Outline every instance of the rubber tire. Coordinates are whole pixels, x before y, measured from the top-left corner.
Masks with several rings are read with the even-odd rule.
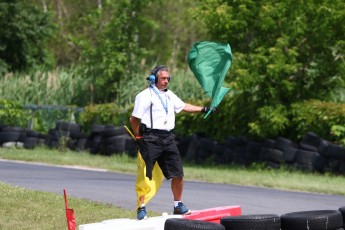
[[[328,164],[328,160],[322,156],[320,155],[319,155],[314,159],[313,164],[313,168],[318,172],[323,173],[325,170]]]
[[[271,148],[264,146],[260,149],[259,157],[259,161],[264,162],[269,160],[269,153]]]
[[[56,124],[55,129],[57,130],[61,130],[73,132],[77,132],[79,133],[81,129],[80,125],[72,122],[61,121],[57,121]]]
[[[125,136],[121,135],[123,136],[116,136],[107,138],[114,142],[110,143],[108,142],[104,147],[104,149],[102,153],[109,156],[109,155],[118,154],[122,153],[126,151],[126,140],[130,137]]]
[[[337,159],[331,159],[333,158],[329,159],[328,160],[328,170],[334,173],[339,173],[340,165],[342,161]]]
[[[36,137],[27,137],[23,144],[23,147],[26,149],[34,149],[36,146],[38,142],[38,138]]]
[[[4,132],[23,132],[24,130],[23,128],[19,127],[18,127],[7,126],[3,127],[1,131]]]
[[[284,155],[283,151],[282,151],[278,149],[269,149],[268,154],[268,161],[269,161],[280,164],[284,162],[284,158],[283,155]]]
[[[227,164],[229,164],[233,162],[234,156],[234,152],[230,149],[228,148],[227,147],[223,153],[224,162],[222,163]]]
[[[281,216],[281,230],[294,230],[298,229],[301,230],[305,229],[312,230],[321,230],[325,229],[329,230],[341,228],[343,224],[343,218],[341,212],[336,210],[314,210],[310,211],[305,211],[288,213]]]
[[[263,214],[259,215],[252,215],[230,216],[221,218],[220,223],[224,226],[226,230],[280,230],[281,226],[280,216],[275,214]]]
[[[70,136],[70,132],[61,130],[51,129],[48,131],[49,139],[51,140],[58,141],[63,137],[68,139]]]
[[[345,161],[341,161],[339,165],[339,170],[338,168],[339,173],[343,174],[344,176],[345,172]]]
[[[211,139],[204,138],[200,138],[200,145],[195,158],[196,163],[204,163],[210,156],[214,155],[214,148],[215,142],[210,140]]]
[[[10,131],[2,131],[0,134],[0,143],[3,144],[1,143],[12,142],[16,142],[18,141],[20,137],[22,132]]]
[[[317,151],[322,139],[315,134],[316,133],[311,132],[307,132],[304,136],[300,143],[300,147],[303,149],[311,151]]]
[[[138,152],[136,145],[136,143],[134,139],[132,138],[127,138],[126,140],[125,149],[129,156],[132,157],[136,157]]]
[[[190,143],[193,138],[193,136],[189,136],[185,137],[181,139],[177,142],[177,146],[179,150],[180,154],[181,157],[185,157],[188,149],[188,147]]]
[[[101,131],[101,134],[103,138],[106,138],[115,136],[124,135],[128,135],[128,133],[124,127],[107,126],[106,126],[104,130]]]
[[[248,142],[245,149],[245,154],[244,154],[247,160],[247,161],[251,162],[255,162],[259,160],[260,156],[260,151],[263,146],[263,144],[261,142],[249,141]]]
[[[340,213],[341,212],[343,219],[343,226],[341,227],[345,228],[345,206],[341,207],[339,209]]]
[[[295,161],[296,156],[298,149],[293,147],[289,148],[287,148],[283,153],[283,158],[285,163],[294,163]]]
[[[103,125],[93,124],[91,127],[91,134],[98,134],[102,132],[105,128],[105,126]]]
[[[282,137],[278,137],[275,142],[274,148],[283,151],[287,148],[295,147],[294,146],[292,141],[286,138]]]
[[[75,139],[77,139],[79,137],[81,130],[81,126],[78,124],[71,122],[62,121],[58,121],[57,120],[55,129],[61,131],[66,131],[70,133],[70,138]]]
[[[300,142],[302,143],[299,143],[300,150],[301,149],[309,151],[313,151],[315,152],[319,149],[317,147],[304,143]]]
[[[192,140],[191,140],[187,150],[185,158],[186,158],[186,161],[191,162],[195,162],[197,157],[197,155],[200,145],[200,141],[198,137],[196,136],[194,136]]]
[[[167,219],[164,226],[164,230],[225,230],[225,228],[223,225],[215,223],[197,220],[193,220],[178,218],[170,218],[168,219]]]
[[[225,146],[233,150],[234,148],[235,147],[239,145],[246,145],[248,141],[246,138],[242,137],[235,137],[229,136],[226,141],[225,144]]]
[[[36,137],[36,139],[39,135],[39,132],[31,130],[27,130],[26,132],[26,136],[29,137]]]
[[[76,150],[79,151],[85,150],[87,141],[88,140],[87,137],[81,137],[80,139],[79,137],[76,143]]]
[[[268,139],[264,141],[263,146],[267,147],[268,148],[274,148],[275,142],[277,142],[273,139]]]
[[[315,159],[320,155],[316,152],[310,151],[299,149],[296,154],[296,157],[295,162],[299,164],[311,165],[312,166]]]
[[[222,164],[226,163],[224,162],[225,160],[223,156],[224,152],[225,152],[226,148],[224,145],[217,143],[214,146],[214,154],[213,159],[216,164]]]
[[[339,146],[340,145],[330,144],[329,145],[325,154],[328,156],[326,157],[332,158],[334,159],[345,160],[345,147]]]

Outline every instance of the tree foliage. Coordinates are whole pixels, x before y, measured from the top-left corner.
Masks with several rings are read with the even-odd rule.
[[[285,111],[291,103],[307,99],[318,99],[327,100],[333,90],[344,87],[345,73],[345,26],[339,26],[345,23],[345,2],[340,0],[324,0],[320,1],[312,0],[299,1],[249,0],[206,0],[200,2],[200,6],[193,11],[196,19],[204,21],[213,40],[217,40],[230,43],[233,53],[233,64],[230,75],[235,95],[232,101],[232,116],[240,118],[237,124],[232,124],[244,133],[253,132],[261,132],[263,127],[258,127],[257,124],[264,124],[267,117],[266,111]],[[277,121],[274,133],[278,133],[284,130],[285,124],[286,117],[276,117]],[[285,109],[278,106],[283,105]]]
[[[44,12],[33,6],[20,1],[1,1],[0,6],[0,73],[3,73],[7,71],[27,71],[39,66],[46,65],[51,66],[53,61],[51,54],[47,46],[48,44],[48,39],[52,36],[54,29],[54,25],[50,19],[50,14]]]
[[[89,28],[92,32],[92,39],[85,37],[80,37],[75,41],[83,50],[81,57],[81,65],[85,67],[83,73],[93,79],[94,95],[95,103],[113,101],[116,96],[116,86],[119,82],[120,78],[131,74],[135,66],[134,62],[140,57],[145,50],[138,47],[138,26],[145,22],[145,16],[139,13],[150,0],[143,1],[125,0],[114,2],[111,1],[107,2],[99,9],[90,9],[92,10],[79,20],[86,22]]]

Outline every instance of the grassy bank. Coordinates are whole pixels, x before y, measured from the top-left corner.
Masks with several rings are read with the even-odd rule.
[[[345,179],[344,175],[337,175],[313,173],[305,173],[287,168],[277,169],[267,169],[259,165],[243,168],[245,167],[230,165],[222,166],[189,165],[185,164],[185,176],[186,180],[194,180],[205,181],[215,183],[236,184],[241,185],[265,187],[287,190],[310,192],[329,194],[334,194],[345,195]],[[97,168],[113,171],[126,173],[135,174],[136,170],[136,160],[125,155],[114,155],[110,157],[95,155],[84,152],[74,152],[70,151],[62,152],[57,150],[53,150],[41,148],[36,148],[35,150],[15,149],[8,149],[0,148],[0,158],[6,159],[19,160],[34,162],[40,162],[58,165],[74,165],[86,167]]]
[[[0,183],[0,191],[1,195],[0,204],[0,229],[22,230],[25,229],[38,229],[42,230],[49,229],[67,229],[67,223],[65,215],[65,209],[63,195],[58,195],[50,193],[37,191],[33,191]],[[127,210],[115,207],[112,205],[93,202],[83,199],[79,199],[68,197],[69,205],[74,211],[77,225],[81,224],[99,222],[107,219],[122,218],[135,218],[135,212],[131,210]]]

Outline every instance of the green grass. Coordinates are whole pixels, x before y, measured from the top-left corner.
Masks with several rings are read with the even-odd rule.
[[[0,183],[0,191],[1,195],[0,204],[0,229],[9,229],[13,230],[26,229],[67,229],[67,222],[65,214],[65,210],[63,194],[59,195],[45,192],[27,190],[23,188],[15,187]],[[135,218],[135,211],[122,209],[109,204],[104,204],[90,201],[83,199],[77,199],[72,197],[68,197],[69,207],[74,210],[77,225],[98,222],[108,219],[121,218]]]

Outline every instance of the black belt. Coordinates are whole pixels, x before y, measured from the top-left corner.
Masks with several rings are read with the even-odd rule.
[[[147,129],[146,132],[149,132],[153,134],[162,135],[169,135],[173,133],[170,131],[165,130],[153,129]]]

